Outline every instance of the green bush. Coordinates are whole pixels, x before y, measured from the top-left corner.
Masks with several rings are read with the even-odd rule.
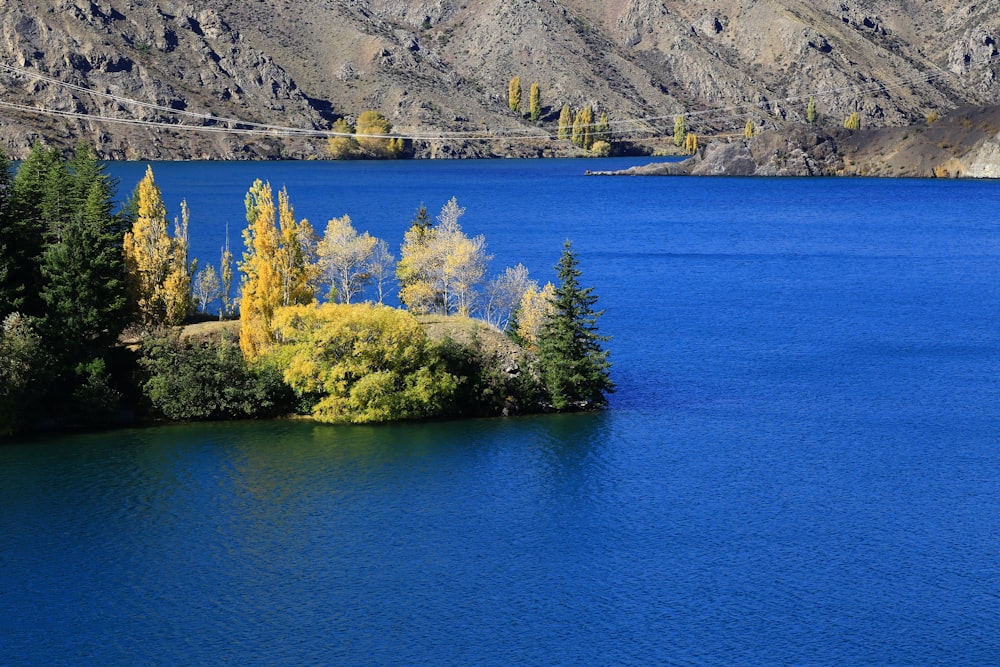
[[[445,414],[451,417],[478,417],[521,414],[536,411],[542,396],[542,390],[535,374],[529,371],[530,361],[527,355],[522,353],[517,359],[506,358],[497,351],[489,349],[478,336],[474,335],[468,343],[463,343],[447,337],[437,345],[438,352],[442,357],[449,372],[459,378],[459,388]]]
[[[51,359],[45,350],[30,318],[15,312],[5,317],[0,325],[0,437],[15,435],[29,428],[32,422],[39,417],[41,407],[44,403],[43,396],[51,372]]]
[[[171,420],[198,420],[273,417],[290,411],[293,399],[292,392],[283,381],[279,369],[265,365],[248,367],[236,341],[205,342],[181,339],[175,332],[161,331],[150,336],[143,343],[140,365],[145,374],[142,384],[143,395],[155,412]]]

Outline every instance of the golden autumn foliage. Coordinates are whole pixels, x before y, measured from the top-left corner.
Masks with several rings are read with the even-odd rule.
[[[521,110],[521,101],[522,95],[521,80],[519,76],[515,76],[509,81],[508,96],[508,106],[511,111],[519,114]]]
[[[309,271],[302,247],[302,237],[308,235],[311,229],[305,221],[297,223],[285,189],[279,193],[280,214],[277,221],[271,186],[258,180],[251,186],[245,200],[248,225],[243,234],[246,250],[239,268],[243,275],[240,300],[240,345],[245,357],[252,361],[276,342],[271,324],[276,309],[285,305],[310,302],[313,296],[310,286]]]
[[[392,125],[381,113],[375,110],[368,110],[361,113],[358,117],[356,125],[356,138],[363,152],[369,156],[377,158],[397,158],[403,153],[404,145],[402,138],[390,136]]]
[[[562,107],[558,121],[557,138],[561,140],[570,139],[571,137],[573,121],[573,114],[570,105],[566,104]]]
[[[538,121],[541,115],[541,96],[539,84],[536,81],[531,84],[529,95],[529,117],[531,121]]]
[[[698,139],[696,133],[688,132],[685,138],[685,151],[689,154],[694,155],[698,150]]]
[[[191,275],[188,260],[189,243],[188,232],[190,214],[186,201],[181,201],[181,221],[175,220],[174,236],[171,240],[171,252],[168,270],[163,286],[163,300],[165,315],[165,323],[171,325],[177,325],[182,323],[192,309],[191,286]]]
[[[683,115],[675,115],[673,139],[675,146],[680,147],[684,144],[687,132],[685,119]]]
[[[285,381],[299,394],[318,397],[311,414],[320,421],[335,423],[365,423],[429,417],[442,413],[458,387],[458,379],[446,371],[444,362],[418,322],[406,311],[373,304],[328,304],[282,307],[275,312],[273,334],[281,343],[269,356],[284,372]]]
[[[182,202],[182,222],[176,223],[173,239],[167,234],[167,215],[161,192],[155,181],[152,169],[148,165],[146,173],[137,188],[137,217],[131,229],[124,234],[123,247],[130,294],[140,320],[145,324],[180,324],[191,309],[190,286],[190,273],[187,261],[188,249],[187,229],[189,216],[186,202]]]
[[[516,312],[516,337],[524,348],[534,353],[538,353],[538,337],[544,322],[552,311],[555,294],[555,286],[550,282],[540,289],[535,285],[531,285],[524,291]]]
[[[600,140],[593,143],[590,149],[592,154],[599,157],[608,157],[611,153],[612,148],[610,143],[606,141]]]
[[[572,129],[571,139],[573,143],[582,148],[588,149],[592,146],[594,139],[593,107],[588,105],[576,113]]]
[[[357,157],[360,151],[360,145],[354,135],[355,129],[346,119],[340,118],[333,123],[332,130],[336,134],[328,139],[327,149],[330,155],[335,159],[348,159]]]
[[[315,277],[315,252],[317,241],[315,232],[307,219],[296,220],[287,190],[283,188],[278,194],[279,208],[278,212],[280,241],[276,256],[276,261],[281,281],[281,305],[303,304],[311,302],[315,296],[313,281]]]

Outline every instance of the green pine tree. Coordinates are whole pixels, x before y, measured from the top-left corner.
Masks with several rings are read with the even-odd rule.
[[[605,395],[614,391],[614,385],[610,378],[610,364],[607,350],[602,349],[601,343],[610,339],[597,333],[597,320],[604,312],[592,310],[598,299],[591,288],[581,288],[579,282],[581,274],[571,243],[567,240],[556,268],[560,285],[556,288],[552,311],[543,324],[538,338],[540,375],[555,410],[584,409],[607,405]]]
[[[17,267],[14,263],[12,253],[17,241],[14,233],[11,194],[13,179],[10,163],[4,152],[0,148],[0,320],[14,310],[14,302],[17,297],[16,284],[16,277]]]
[[[0,288],[0,306],[5,313],[17,311],[30,316],[40,316],[45,308],[40,297],[41,281],[40,262],[51,221],[52,208],[56,198],[47,195],[47,186],[60,187],[59,179],[49,177],[51,171],[65,171],[60,154],[54,149],[47,149],[37,142],[17,171],[12,183],[8,203],[7,228],[4,233],[6,249],[4,260],[6,267],[6,281]]]
[[[121,219],[113,213],[114,181],[107,175],[89,147],[81,146],[69,162],[69,214],[59,224],[58,237],[46,247],[42,257],[41,270],[43,280],[40,295],[46,306],[42,320],[42,331],[60,360],[70,366],[96,358],[114,343],[128,319],[124,259],[121,248],[124,229]]]

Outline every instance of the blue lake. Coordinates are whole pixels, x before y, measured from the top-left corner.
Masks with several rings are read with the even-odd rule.
[[[238,255],[245,193],[256,177],[287,188],[297,213],[321,229],[330,217],[349,214],[357,227],[398,245],[421,201],[435,214],[452,195],[468,210],[461,221],[467,234],[485,234],[495,271],[522,261],[540,282],[552,279],[564,238],[572,238],[586,283],[599,295],[618,390],[605,413],[368,427],[333,427],[291,422],[185,425],[56,438],[0,448],[0,663],[15,665],[149,664],[638,665],[1000,665],[1000,182],[840,179],[592,178],[583,170],[632,165],[636,160],[535,161],[347,163],[153,163],[171,217],[190,203],[192,255],[216,263],[226,230]],[[145,164],[115,164],[123,195],[139,181]]]

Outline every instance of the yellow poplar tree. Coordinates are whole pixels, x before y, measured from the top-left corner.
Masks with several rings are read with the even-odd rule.
[[[284,187],[278,194],[279,212],[280,243],[275,258],[281,281],[281,306],[310,303],[314,298],[314,291],[312,286],[313,258],[309,257],[310,249],[316,245],[315,232],[307,219],[296,221],[287,191]]]
[[[275,336],[271,325],[276,308],[283,304],[283,287],[277,261],[280,239],[279,231],[275,223],[275,209],[270,183],[263,183],[258,179],[252,185],[245,199],[248,225],[243,234],[246,250],[239,268],[243,275],[240,299],[240,347],[248,361],[255,359],[275,343]]]
[[[577,112],[574,120],[571,137],[574,144],[582,148],[589,149],[592,145],[594,141],[594,136],[593,107],[589,105]]]
[[[160,189],[155,183],[152,169],[147,165],[147,170],[137,189],[137,203],[138,213],[131,230],[124,234],[123,246],[130,294],[141,322],[148,325],[163,322],[165,314],[163,295],[163,285],[171,267],[171,240],[167,233],[167,216]]]
[[[531,121],[537,121],[541,115],[541,103],[540,88],[538,82],[533,82],[531,85],[529,95],[529,116]]]
[[[806,114],[806,119],[808,123],[812,124],[817,122],[818,115],[816,105],[814,98],[810,97],[808,102]]]
[[[593,135],[593,142],[595,143],[599,141],[602,142],[611,143],[611,129],[609,117],[606,112],[603,111],[595,127]]]
[[[314,299],[311,276],[314,268],[309,256],[309,247],[314,244],[314,234],[307,220],[296,222],[286,189],[279,191],[277,219],[271,185],[257,179],[251,187],[245,199],[248,227],[242,231],[246,249],[239,267],[243,275],[240,299],[240,345],[245,357],[250,361],[267,350],[275,341],[271,324],[275,309],[284,306],[309,303]]]
[[[523,294],[516,310],[516,338],[524,348],[534,353],[538,353],[538,336],[545,320],[552,311],[555,297],[555,286],[550,282],[540,289],[536,284],[529,285]]]
[[[170,257],[167,273],[164,279],[161,292],[164,312],[163,323],[170,325],[180,325],[190,312],[192,303],[191,294],[191,268],[188,263],[189,240],[188,231],[190,213],[186,201],[181,201],[181,221],[175,220],[174,236],[171,240]]]
[[[522,92],[521,85],[521,81],[519,76],[515,76],[509,81],[508,98],[508,104],[511,111],[516,113],[520,113]]]
[[[696,153],[698,149],[698,142],[697,135],[694,133],[688,132],[685,138],[685,149],[687,153],[692,155]]]
[[[675,118],[673,139],[675,146],[680,147],[684,144],[687,132],[686,127],[685,120],[683,115],[677,115]]]
[[[558,121],[558,132],[557,137],[561,140],[570,139],[572,134],[573,122],[573,114],[569,104],[563,104]]]

